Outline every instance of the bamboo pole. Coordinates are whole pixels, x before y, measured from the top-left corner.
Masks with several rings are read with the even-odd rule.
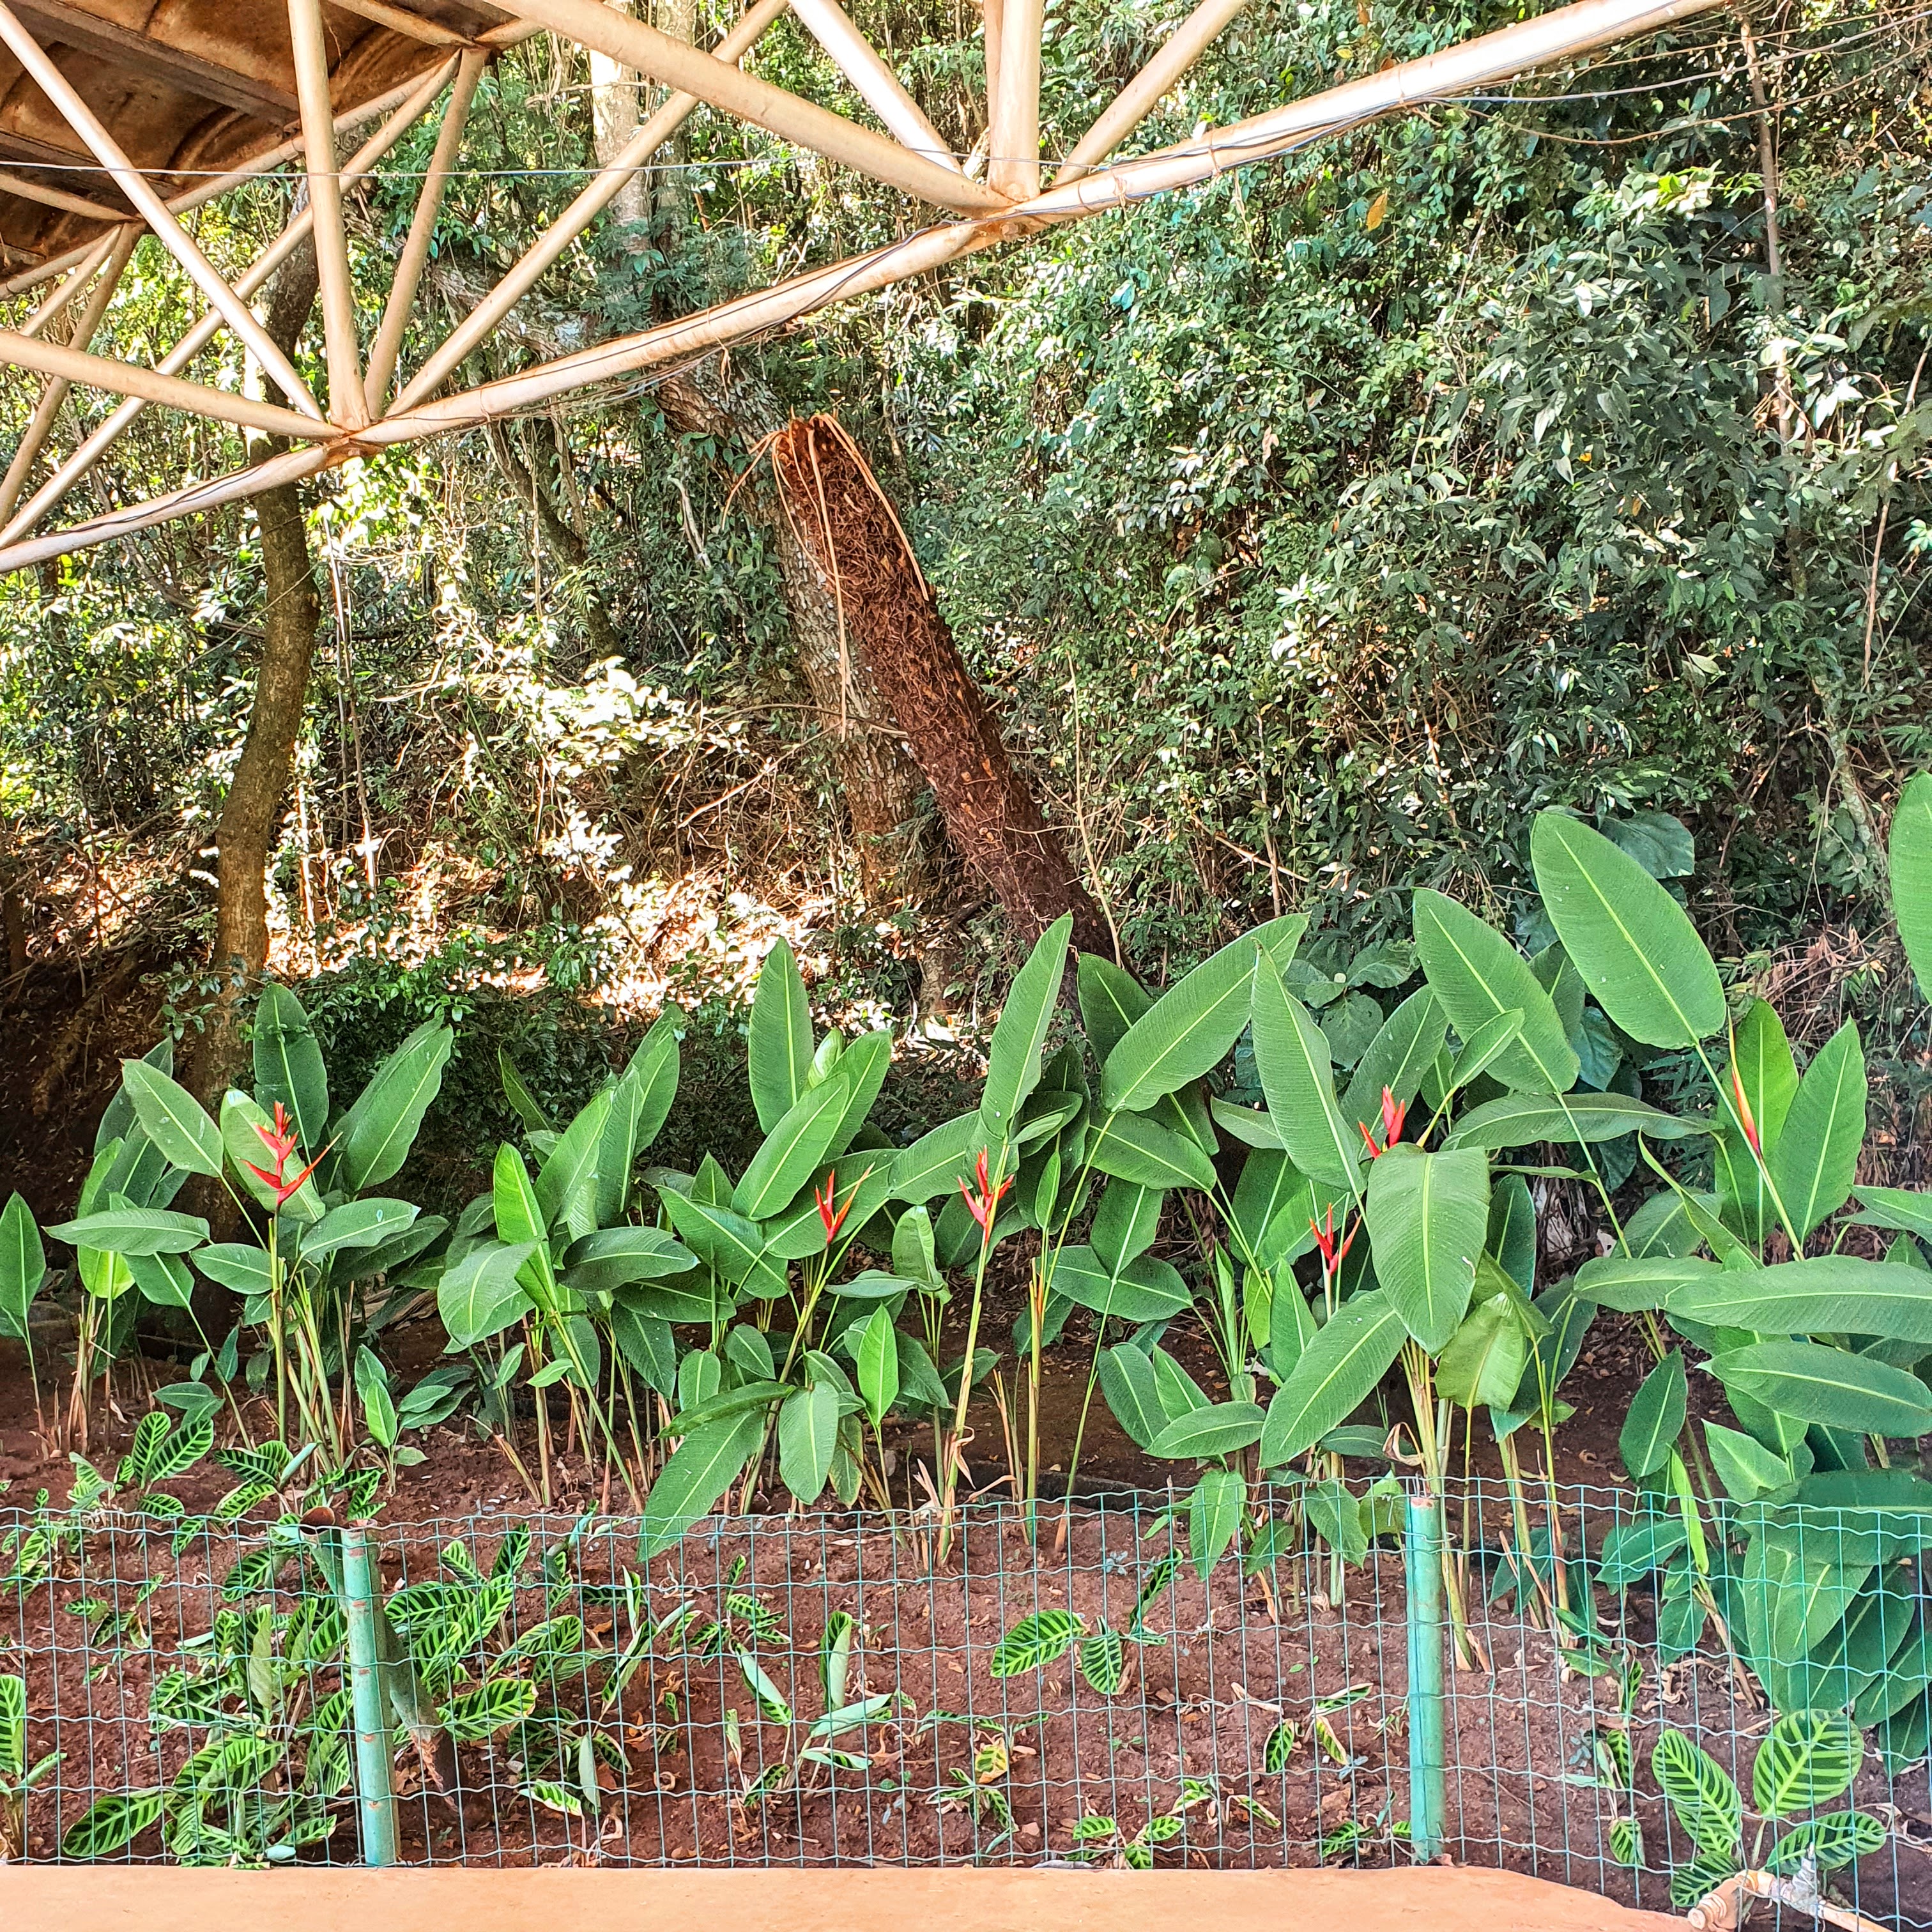
[[[454,30],[381,0],[330,0],[339,10],[356,15],[429,45],[448,49],[468,48],[478,44]]]
[[[1043,20],[1043,0],[1002,0],[998,88],[992,102],[988,140],[988,184],[1011,202],[1026,201],[1039,193],[1039,83]]]
[[[364,390],[368,417],[382,413],[428,256],[451,172],[457,160],[472,102],[490,56],[478,50],[464,52],[425,178],[422,184],[408,235],[396,268],[376,338],[370,352]]]
[[[312,473],[373,448],[476,424],[544,403],[572,389],[710,352],[1000,243],[1272,158],[1421,101],[1446,98],[1709,10],[1720,0],[1577,0],[1559,10],[1054,188],[1001,218],[947,224],[688,317],[408,411],[399,407],[355,440],[303,452],[32,541],[0,549],[0,571],[21,568]]]
[[[122,395],[131,395],[272,434],[307,439],[333,438],[339,433],[334,426],[295,411],[81,350],[0,329],[0,361]]]
[[[298,135],[263,152],[244,166],[200,183],[167,200],[164,206],[173,214],[187,214],[252,181],[262,178],[304,152],[304,140]],[[420,72],[344,115],[335,122],[335,134],[345,135],[409,100],[431,77],[437,78],[437,92],[455,69],[454,58],[440,63],[432,72]],[[0,284],[0,298],[20,294],[70,269],[88,258],[100,244],[85,242]],[[116,220],[124,221],[128,217],[117,214]]]
[[[11,542],[34,528],[84,476],[148,406],[145,398],[130,397],[116,407],[0,532],[0,546]],[[397,144],[440,92],[450,63],[416,91],[344,166],[344,181],[352,185],[368,172]],[[237,295],[251,298],[309,234],[313,210],[305,208],[292,218],[281,234],[235,284]],[[160,373],[172,376],[185,369],[218,334],[224,320],[218,310],[208,310],[158,365]]]
[[[508,0],[508,9],[527,22],[552,31],[791,142],[934,205],[967,212],[992,213],[1006,206],[1005,198],[872,130],[746,74],[632,16],[609,10],[595,0]]]
[[[337,155],[328,51],[319,0],[286,0],[301,118],[306,142],[305,161],[320,287],[329,383],[329,416],[345,428],[359,428],[368,420]]]
[[[986,98],[989,128],[993,108],[998,96],[1002,24],[1002,0],[979,0],[982,24]]]
[[[1056,188],[1084,176],[1103,161],[1138,124],[1248,4],[1248,0],[1204,0],[1131,80],[1076,145],[1054,179]]]
[[[862,97],[905,148],[958,173],[959,161],[886,62],[859,31],[836,0],[791,0],[793,10]]]
[[[48,380],[33,417],[0,484],[0,523],[10,517],[35,463],[52,430],[58,412],[70,389],[69,382],[57,375]],[[131,224],[116,232],[110,258],[76,320],[68,346],[82,351],[89,347],[140,239],[140,230]]]
[[[113,250],[118,230],[101,237],[76,264],[72,273],[49,295],[22,325],[22,333],[36,336],[68,305],[93,276]]]
[[[700,104],[695,94],[680,93],[672,95],[646,120],[607,168],[601,170],[481,304],[429,358],[400,393],[394,410],[401,411],[428,398],[610,204],[642,165],[669,139]],[[788,5],[790,0],[757,0],[714,50],[716,59],[733,62],[740,61]]]
[[[46,186],[10,172],[0,171],[0,192],[19,196],[66,212],[105,221],[119,223],[128,219],[124,212],[58,188]]]
[[[0,36],[52,105],[82,140],[158,239],[216,305],[298,409],[320,421],[322,413],[292,364],[169,212],[164,203],[33,37],[28,33],[4,0],[0,0]]]

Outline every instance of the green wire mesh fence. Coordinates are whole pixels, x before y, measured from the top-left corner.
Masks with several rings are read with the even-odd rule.
[[[1330,1542],[1304,1540],[1302,1492],[1261,1492],[1243,1537],[1203,1581],[1188,1557],[1186,1510],[1129,1492],[1078,1507],[971,1504],[942,1566],[932,1521],[818,1514],[716,1518],[672,1550],[640,1562],[635,1520],[500,1513],[343,1530],[328,1524],[28,1511],[0,1517],[0,1683],[18,1677],[19,1738],[0,1705],[0,1822],[26,1857],[166,1862],[758,1865],[1075,1864],[1243,1868],[1402,1863],[1439,1848],[1456,1863],[1525,1870],[1669,1910],[1735,1869],[1777,1868],[1789,1904],[1821,1899],[1888,1923],[1932,1926],[1924,1750],[1932,1647],[1918,1564],[1932,1518],[1910,1510],[1802,1510],[1784,1555],[1755,1554],[1769,1519],[1719,1520],[1694,1535],[1654,1497],[1567,1487],[1555,1498],[1558,1548],[1502,1484],[1476,1480],[1424,1515],[1384,1483]],[[1766,1682],[1782,1708],[1858,1714],[1862,1752],[1843,1781],[1784,1762]],[[1802,1669],[1765,1667],[1767,1631]],[[1693,1793],[1666,1803],[1660,1766]]]

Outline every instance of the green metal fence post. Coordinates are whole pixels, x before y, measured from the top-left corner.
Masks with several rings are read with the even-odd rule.
[[[1418,1480],[1408,1484],[1406,1512],[1405,1562],[1407,1610],[1410,1818],[1412,1856],[1419,1862],[1432,1862],[1442,1851],[1445,1813],[1442,1532],[1440,1501]]]
[[[394,1865],[397,1859],[397,1824],[388,1704],[380,1662],[376,1620],[378,1614],[377,1573],[367,1530],[352,1524],[342,1532],[343,1583],[356,1751],[358,1823],[364,1863],[372,1867]]]

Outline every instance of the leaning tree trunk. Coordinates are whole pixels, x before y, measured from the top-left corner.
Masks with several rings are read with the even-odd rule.
[[[843,661],[863,664],[932,789],[954,847],[998,896],[1020,934],[1030,939],[1064,912],[1074,914],[1076,942],[1084,950],[1112,952],[1112,943],[1101,916],[1006,752],[990,706],[968,670],[888,500],[850,437],[830,416],[793,421],[772,443],[772,462],[789,524],[836,602]]]
[[[772,494],[754,480],[746,485],[746,500],[771,530],[789,615],[794,651],[839,774],[867,897],[875,902],[925,899],[937,881],[930,855],[920,851],[917,829],[926,780],[903,748],[892,711],[868,668],[842,646],[838,604],[800,530]],[[753,448],[782,427],[784,413],[775,394],[758,378],[715,358],[674,374],[658,387],[657,399],[673,428]],[[942,997],[934,983],[932,1004]]]
[[[300,484],[291,483],[265,491],[254,499],[262,548],[264,604],[261,654],[248,731],[217,826],[218,893],[213,964],[224,978],[224,992],[193,1058],[192,1084],[211,1106],[242,1071],[245,1052],[240,1024],[242,997],[260,979],[268,953],[266,879],[305,707],[306,694],[321,614]],[[314,302],[319,279],[313,245],[306,244],[290,257],[276,278],[265,321],[266,331],[285,354],[292,356]]]

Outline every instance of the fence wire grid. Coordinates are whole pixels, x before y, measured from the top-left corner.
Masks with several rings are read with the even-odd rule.
[[[1066,1864],[1253,1868],[1410,1862],[1411,1639],[1401,1509],[1364,1515],[1361,1560],[1342,1565],[1323,1544],[1233,1550],[1201,1580],[1187,1557],[1185,1510],[1125,1492],[1099,1505],[1040,1505],[1037,1546],[1017,1504],[968,1506],[946,1563],[936,1564],[934,1525],[862,1515],[721,1517],[644,1563],[637,1520],[496,1512],[368,1528],[389,1646],[384,1735],[358,1728],[343,1532],[296,1523],[26,1511],[0,1515],[0,1675],[23,1680],[25,1724],[11,1787],[0,1748],[0,1827],[10,1805],[14,1856],[220,1863],[362,1862],[385,1766],[398,1862],[682,1866]],[[1519,1870],[1666,1911],[1699,1851],[1661,1798],[1651,1756],[1661,1732],[1684,1733],[1736,1780],[1752,1858],[1787,1825],[1754,1814],[1752,1762],[1774,1719],[1717,1616],[1694,1629],[1659,1576],[1612,1590],[1596,1580],[1603,1552],[1656,1524],[1628,1491],[1565,1486],[1556,1497],[1564,1568],[1540,1526],[1519,1568],[1503,1485],[1477,1480],[1448,1499],[1446,1522],[1468,1620],[1466,1656],[1442,1630],[1442,1848],[1456,1864]],[[1924,1759],[1932,1638],[1917,1551],[1932,1546],[1932,1517],[1888,1510],[1872,1564],[1871,1512],[1808,1511],[1799,1559],[1754,1581],[1760,1608],[1812,1669],[1810,1701],[1886,1712],[1847,1797],[1885,1833],[1879,1848],[1820,1876],[1824,1899],[1883,1923],[1932,1928],[1932,1826]],[[1298,1544],[1297,1492],[1252,1498]]]

